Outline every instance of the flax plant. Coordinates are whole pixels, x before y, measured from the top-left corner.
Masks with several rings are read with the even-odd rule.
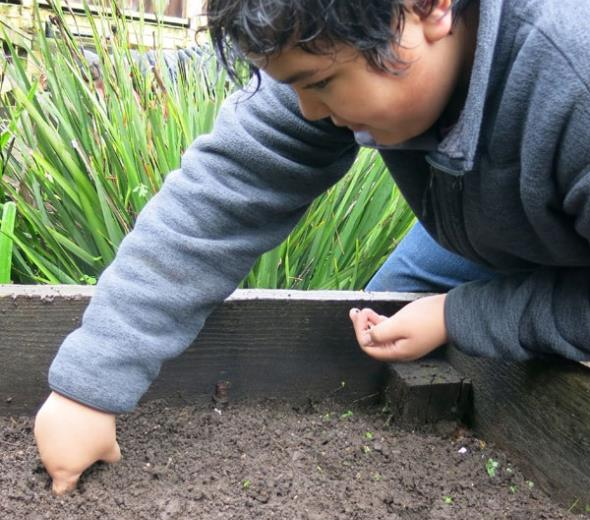
[[[12,257],[13,243],[12,236],[14,229],[16,210],[16,205],[12,202],[8,202],[3,205],[1,214],[0,233],[0,284],[5,284],[10,283],[11,279],[10,277],[12,261]]]
[[[385,259],[414,223],[414,217],[392,181],[387,169],[375,151],[363,150],[360,154],[350,172],[324,195],[316,200],[308,210],[303,220],[283,243],[261,257],[241,286],[245,287],[274,288],[361,290]]]
[[[52,3],[54,14],[49,32],[37,12],[36,52],[31,54],[38,73],[31,77],[22,59],[10,48],[13,58],[0,64],[12,86],[11,94],[0,99],[0,104],[8,114],[11,149],[2,159],[4,173],[0,182],[0,204],[12,200],[17,206],[16,222],[11,237],[14,246],[12,280],[22,283],[93,283],[115,255],[121,240],[132,228],[139,211],[159,189],[167,173],[179,167],[181,154],[198,135],[210,131],[220,105],[232,88],[213,60],[187,67],[173,81],[158,49],[154,69],[141,67],[129,43],[132,29],[113,2],[109,16],[86,13],[92,29],[92,41],[84,44],[97,53],[103,86],[97,88],[79,42],[70,32],[61,3]],[[412,222],[412,217],[380,161],[372,154],[364,151],[347,177],[314,203],[301,223],[281,246],[263,256],[243,283],[244,287],[361,288]]]

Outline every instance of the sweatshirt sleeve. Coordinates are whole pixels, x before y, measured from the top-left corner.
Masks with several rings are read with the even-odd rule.
[[[527,226],[533,230],[537,229],[545,236],[553,229],[554,242],[543,241],[543,264],[530,271],[502,275],[489,281],[478,281],[459,286],[448,293],[445,305],[445,319],[450,340],[461,350],[472,355],[520,360],[556,355],[575,360],[590,360],[590,83],[590,62],[581,50],[588,37],[581,24],[574,24],[579,31],[562,32],[552,17],[542,17],[543,25],[529,32],[526,40],[519,48],[517,61],[512,64],[511,73],[516,75],[517,83],[511,85],[518,100],[523,92],[527,93],[527,105],[524,110],[515,106],[514,117],[522,131],[519,160],[522,167],[519,186],[524,209],[523,216],[515,218],[514,226]],[[525,12],[519,23],[529,23]]]
[[[461,350],[472,355],[521,360],[548,355],[559,355],[574,360],[590,360],[590,259],[586,262],[579,259],[590,257],[590,135],[588,131],[590,124],[590,92],[582,88],[581,94],[571,97],[572,105],[563,125],[557,128],[561,137],[557,142],[552,162],[542,163],[542,153],[531,153],[529,171],[545,178],[535,186],[543,185],[559,202],[544,205],[543,193],[534,190],[529,196],[538,206],[536,210],[568,222],[579,241],[571,265],[554,266],[541,266],[532,271],[500,276],[490,281],[479,281],[466,284],[449,291],[445,306],[445,319],[450,340]],[[556,257],[564,258],[560,237],[556,235],[554,245]],[[538,141],[538,133],[532,136]],[[541,225],[538,220],[534,225]]]
[[[445,305],[445,320],[450,341],[462,351],[470,355],[517,360],[523,360],[555,354],[574,360],[590,360],[590,268],[542,268],[531,273],[502,276],[486,282],[472,282],[459,286],[448,293]]]
[[[337,128],[327,121],[312,123],[302,120],[293,90],[263,77],[258,93],[236,93],[223,104],[212,134],[198,138],[183,156],[180,169],[169,174],[161,190],[146,206],[139,216],[134,229],[123,241],[115,259],[102,275],[79,328],[70,334],[61,346],[49,370],[49,385],[55,391],[97,409],[117,413],[131,411],[159,373],[162,362],[181,354],[195,338],[208,316],[239,284],[260,254],[278,245],[292,229],[313,199],[341,178],[353,163],[357,147],[349,131]]]

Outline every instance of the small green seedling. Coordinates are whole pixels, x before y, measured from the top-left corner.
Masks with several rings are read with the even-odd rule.
[[[251,485],[251,481],[248,479],[244,479],[246,480],[242,481],[242,489],[246,490],[249,489]]]
[[[368,446],[364,445],[363,447],[362,445],[362,451],[366,454],[370,453],[371,452],[371,448]]]
[[[325,421],[329,421],[331,419],[332,415],[332,413],[328,412],[322,416],[322,419]]]
[[[377,482],[382,480],[382,477],[380,473],[377,472],[373,474],[373,480]]]
[[[529,480],[527,481],[526,482],[527,485],[530,491],[531,490],[534,488],[534,482]]]
[[[443,496],[443,502],[447,505],[452,505],[453,503],[453,499],[452,497],[447,495],[448,496]]]
[[[366,433],[365,431],[364,437],[368,440],[373,440],[374,436],[374,434],[372,432],[368,431]]]
[[[353,416],[353,412],[350,410],[347,411],[341,415],[341,419],[347,419],[352,417]]]
[[[486,463],[486,469],[487,473],[491,478],[495,477],[496,473],[497,470],[499,466],[499,462],[491,458],[489,458]]]
[[[512,494],[516,494],[516,493],[518,490],[517,486],[515,485],[511,485],[510,484],[509,489]]]

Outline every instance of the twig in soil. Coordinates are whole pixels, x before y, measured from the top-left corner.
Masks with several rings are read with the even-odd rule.
[[[375,397],[379,395],[379,392],[378,392],[364,396],[361,397],[353,401],[352,400],[352,404],[355,404],[362,401]]]
[[[578,504],[580,500],[579,496],[571,505],[568,509],[567,511],[571,513]]]
[[[332,396],[346,387],[346,383],[345,381],[341,381],[340,386],[334,390],[333,390],[328,393],[329,396]]]

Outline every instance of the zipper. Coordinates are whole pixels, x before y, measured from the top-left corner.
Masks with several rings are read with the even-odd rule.
[[[430,179],[425,195],[425,203],[429,195],[434,213],[434,221],[439,239],[446,247],[471,260],[484,265],[489,265],[475,250],[466,233],[463,206],[464,172],[439,163],[428,154],[424,157],[430,168]],[[423,207],[426,214],[428,206],[427,202]]]

